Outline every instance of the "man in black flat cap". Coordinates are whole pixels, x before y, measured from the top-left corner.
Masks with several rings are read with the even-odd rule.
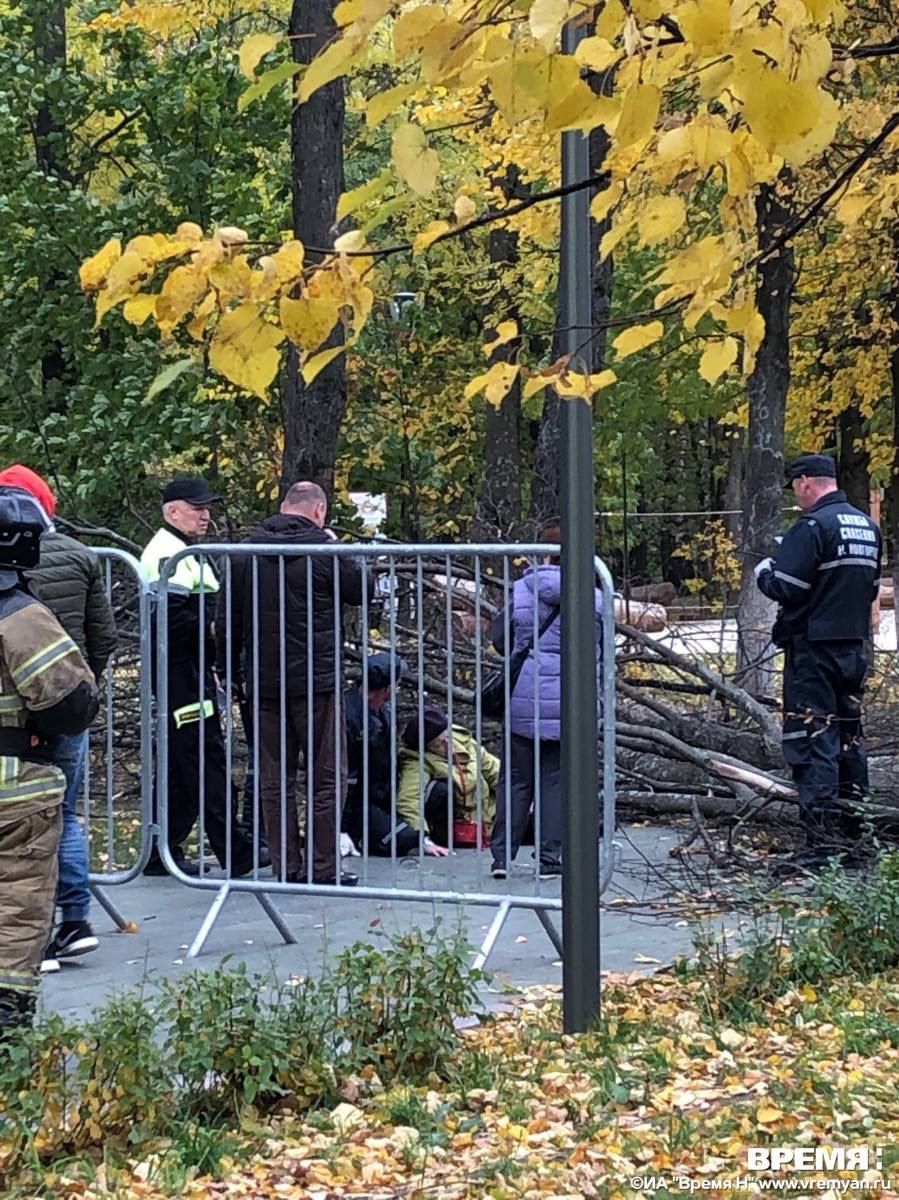
[[[174,860],[185,874],[197,875],[199,868],[186,859],[183,846],[198,818],[202,796],[205,831],[221,864],[234,876],[247,874],[253,867],[253,845],[235,822],[236,798],[226,771],[226,760],[217,704],[217,690],[213,670],[215,663],[214,618],[220,584],[210,559],[192,554],[181,558],[167,581],[168,683],[168,843]],[[166,562],[205,535],[210,521],[210,506],[220,499],[201,478],[176,478],[162,492],[163,524],[142,552],[141,563],[145,579],[155,590]],[[165,868],[155,852],[144,873],[165,874]],[[231,837],[229,864],[227,855],[229,826]],[[200,657],[201,645],[205,648],[202,671]]]
[[[783,702],[783,748],[799,794],[800,816],[806,827],[811,849],[826,849],[840,833],[857,836],[859,823],[846,803],[863,798],[868,792],[867,764],[862,732],[861,707],[867,663],[865,643],[871,636],[871,607],[879,586],[882,546],[880,531],[871,517],[849,504],[845,493],[837,485],[835,461],[827,455],[802,455],[788,466],[785,487],[790,487],[804,513],[784,537],[775,560],[768,557],[754,568],[759,590],[780,605],[771,640],[785,651]]]

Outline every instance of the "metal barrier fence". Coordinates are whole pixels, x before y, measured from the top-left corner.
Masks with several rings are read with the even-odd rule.
[[[232,891],[254,894],[286,943],[297,940],[270,897],[302,895],[481,906],[497,909],[476,961],[486,961],[512,908],[533,909],[560,954],[563,946],[550,914],[562,908],[558,888],[561,828],[558,653],[549,653],[560,601],[557,545],[356,545],[295,543],[186,546],[163,563],[157,591],[157,787],[161,857],[170,873],[186,885],[216,893],[187,954],[198,956]],[[614,619],[611,576],[597,559],[599,681],[604,745],[614,747]],[[607,887],[614,869],[615,781],[614,752],[602,754],[602,837],[597,841],[601,887]],[[482,685],[499,670],[506,715],[490,721],[482,703]],[[517,690],[509,674],[514,655],[490,652],[491,637],[507,647],[541,646],[523,667]],[[339,833],[352,830],[358,843],[359,878],[348,878]],[[533,811],[533,865],[513,866],[530,807]],[[377,676],[369,655],[388,651],[386,675]],[[522,565],[519,606],[512,618],[513,576]],[[299,757],[303,759],[305,806],[296,803]],[[197,863],[182,857],[195,827]],[[233,777],[244,763],[243,804]],[[223,873],[214,875],[207,836]],[[346,686],[344,664],[358,684]],[[274,860],[268,873],[266,842]]]
[[[117,548],[93,548],[100,560],[105,593],[116,618],[118,643],[101,684],[101,712],[89,734],[81,807],[91,869],[89,881],[93,895],[121,930],[134,928],[107,895],[105,888],[130,882],[141,873],[149,858],[152,843],[151,804],[153,782],[152,705],[152,643],[150,613],[150,592],[143,581],[139,563],[133,556]]]

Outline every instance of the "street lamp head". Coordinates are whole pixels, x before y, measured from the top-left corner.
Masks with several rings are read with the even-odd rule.
[[[412,306],[420,306],[419,293],[408,291],[395,292],[390,302],[390,313],[392,321],[397,324],[404,323],[407,310]]]

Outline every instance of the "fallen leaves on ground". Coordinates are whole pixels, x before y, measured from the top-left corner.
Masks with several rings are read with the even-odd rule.
[[[595,1033],[578,1038],[561,1035],[558,1002],[528,995],[511,1011],[461,1034],[462,1046],[450,1082],[433,1077],[426,1088],[384,1087],[373,1073],[350,1081],[340,1104],[302,1119],[287,1112],[263,1125],[249,1113],[244,1132],[259,1148],[245,1163],[225,1162],[216,1176],[188,1179],[174,1193],[158,1185],[159,1161],[137,1163],[130,1180],[102,1176],[88,1185],[58,1176],[48,1181],[53,1195],[154,1200],[173,1193],[194,1200],[218,1197],[241,1200],[431,1197],[449,1200],[489,1197],[613,1197],[631,1195],[631,1176],[660,1176],[689,1178],[697,1181],[747,1175],[746,1147],[758,1144],[886,1146],[899,1141],[899,1108],[895,1100],[899,1061],[899,974],[864,983],[852,980],[819,992],[807,986],[758,1007],[756,1019],[734,1026],[711,1016],[702,980],[662,974],[647,978],[634,973],[605,976],[602,1020]],[[875,1181],[874,1194],[892,1194]]]

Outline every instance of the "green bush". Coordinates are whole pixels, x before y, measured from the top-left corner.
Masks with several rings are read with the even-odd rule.
[[[822,987],[850,976],[864,980],[899,966],[899,853],[885,854],[867,876],[850,874],[835,864],[822,874],[810,896],[770,896],[756,909],[752,926],[736,949],[705,929],[694,937],[695,962],[681,969],[702,979],[705,998],[712,1016],[731,1020],[752,1019],[757,1013],[757,1005],[804,986]]]
[[[385,938],[383,948],[360,943],[346,949],[323,979],[279,983],[240,967],[180,976],[145,995],[125,994],[112,999],[83,1023],[72,1024],[51,1013],[0,1043],[0,1190],[11,1191],[16,1179],[37,1179],[48,1164],[82,1156],[89,1162],[102,1155],[109,1169],[131,1158],[158,1154],[169,1187],[187,1172],[212,1169],[220,1155],[236,1153],[235,1131],[279,1107],[306,1109],[335,1102],[349,1077],[415,1083],[434,1071],[445,1075],[458,1046],[455,1020],[473,1014],[482,973],[469,967],[469,949],[460,936],[446,938],[434,929]]]

